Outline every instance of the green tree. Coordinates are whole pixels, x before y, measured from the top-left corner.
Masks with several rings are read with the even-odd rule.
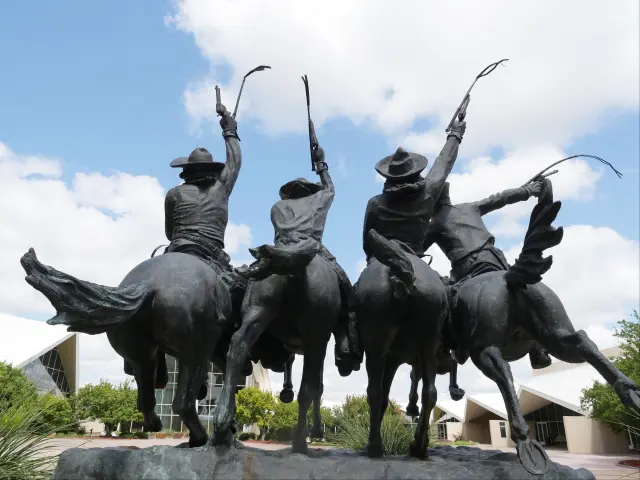
[[[72,404],[68,398],[63,396],[47,394],[39,398],[42,408],[42,414],[40,417],[40,422],[54,428],[59,432],[70,432],[77,429],[78,423],[73,410]]]
[[[614,431],[621,431],[627,426],[634,428],[640,428],[640,419],[623,406],[614,391],[608,384],[597,381],[592,386],[582,390],[581,405],[582,410],[591,410],[592,418],[608,423]],[[640,319],[637,311],[634,311],[630,320],[620,320],[619,326],[614,335],[621,340],[620,348],[622,354],[612,362],[621,372],[640,385]]]
[[[263,435],[269,427],[274,413],[276,402],[272,393],[263,391],[254,387],[248,387],[241,390],[236,393],[236,419],[240,425],[249,425],[256,424],[260,428]]]
[[[38,397],[36,387],[30,379],[25,374],[21,369],[15,368],[8,363],[0,362],[0,411],[3,411],[19,403],[30,401],[36,401]]]
[[[126,431],[132,421],[141,421],[143,417],[141,413],[137,411],[137,390],[133,389],[128,381],[115,388],[110,382],[103,380],[97,385],[89,384],[79,389],[76,400],[78,417],[84,420],[96,420],[102,422],[108,435],[117,428],[118,424]]]

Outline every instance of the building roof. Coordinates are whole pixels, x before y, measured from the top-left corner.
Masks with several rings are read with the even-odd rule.
[[[465,421],[469,421],[482,416],[488,412],[504,419],[508,418],[502,395],[499,393],[486,393],[482,394],[477,394],[467,395],[465,406]]]
[[[0,313],[0,361],[8,363],[17,368],[22,367],[76,334],[67,332],[65,326],[51,326],[41,321],[32,320]]]
[[[445,400],[437,403],[434,409],[434,418],[438,419],[440,413],[435,410],[439,410],[461,422],[465,421],[464,420],[465,408],[465,404],[466,400],[461,400],[457,401],[451,400]]]
[[[582,415],[590,414],[580,408],[580,399],[583,389],[592,386],[595,381],[606,382],[592,366],[585,364],[574,364],[565,366],[563,362],[557,362],[558,366],[547,373],[516,382],[514,384],[522,411],[525,415],[538,409],[550,403],[555,403]],[[465,422],[492,414],[504,419],[508,419],[505,405],[496,385],[494,392],[478,394],[468,394],[459,403],[449,400],[438,402],[435,408],[449,413]],[[604,355],[608,357],[619,355],[618,347],[603,350]],[[459,416],[459,410],[451,411],[456,404],[464,405],[463,414]]]
[[[551,402],[555,403],[583,415],[589,414],[580,408],[580,399],[583,389],[592,385],[594,381],[606,382],[592,366],[586,364],[582,364],[574,368],[562,370],[531,378],[521,385],[518,394],[524,414],[534,411]],[[537,401],[533,401],[533,397],[537,397]]]

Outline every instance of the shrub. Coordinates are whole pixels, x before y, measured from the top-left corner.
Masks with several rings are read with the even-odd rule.
[[[140,439],[148,439],[148,433],[143,431],[137,431],[133,433],[133,437]]]
[[[403,417],[392,410],[388,410],[383,418],[381,429],[381,433],[384,450],[384,455],[406,455],[413,440],[414,434],[414,427],[406,422]],[[331,440],[345,448],[356,451],[360,451],[365,449],[368,441],[369,427],[369,420],[368,415],[347,415],[341,417],[341,424],[336,434],[331,436]]]
[[[454,434],[453,437],[453,441],[456,442],[460,442],[467,441],[466,436],[465,438],[464,434],[460,433],[461,434]]]
[[[42,421],[44,413],[43,403],[27,400],[22,402],[14,401],[12,405],[0,410],[0,471],[2,478],[8,478],[16,480],[49,479],[60,454],[52,455],[52,450],[60,446],[50,438],[55,437],[57,427]]]
[[[176,432],[172,434],[172,438],[175,439],[179,439],[184,438],[185,435],[183,433],[179,432]]]
[[[255,440],[256,439],[256,435],[252,432],[243,432],[239,434],[238,439],[241,441],[251,440]]]
[[[154,436],[158,439],[165,439],[167,436],[168,435],[164,432],[159,432]]]

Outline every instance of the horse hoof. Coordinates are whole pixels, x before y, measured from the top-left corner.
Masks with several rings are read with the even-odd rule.
[[[625,407],[634,408],[640,410],[640,396],[637,387],[635,383],[629,379],[616,381],[613,386],[616,393]]]
[[[462,389],[453,387],[450,387],[449,391],[451,399],[455,401],[459,401],[460,400],[464,397],[465,393],[466,392]]]
[[[368,445],[367,446],[367,453],[368,457],[373,458],[378,458],[382,457],[384,452],[383,449],[382,445],[374,445],[370,444]]]
[[[419,447],[414,443],[412,443],[409,448],[409,455],[413,457],[421,460],[425,460],[428,458],[428,454],[426,446],[424,447]]]
[[[308,445],[306,441],[305,437],[302,441],[298,441],[294,440],[292,444],[292,453],[305,454],[309,453],[308,452]]]
[[[189,447],[191,448],[195,448],[203,446],[207,444],[208,439],[206,435],[204,437],[200,438],[190,436],[189,441]]]
[[[550,470],[550,461],[543,447],[535,440],[528,439],[518,444],[516,448],[519,459],[524,468],[530,473],[534,475],[542,475],[546,473]]]
[[[418,408],[417,405],[413,404],[409,404],[406,410],[406,414],[411,417],[418,417],[420,413]]]
[[[282,402],[285,403],[290,403],[293,401],[294,397],[294,393],[292,389],[284,388],[280,393],[279,397]]]
[[[158,415],[154,412],[151,421],[147,424],[144,425],[144,427],[145,431],[150,432],[161,432],[163,428],[163,425],[161,420]]]
[[[206,398],[207,397],[208,389],[207,384],[205,383],[200,386],[197,396],[197,400],[202,400]]]
[[[225,446],[229,447],[233,446],[234,442],[234,435],[229,428],[225,429],[219,428],[214,428],[214,432],[209,443],[213,446]]]

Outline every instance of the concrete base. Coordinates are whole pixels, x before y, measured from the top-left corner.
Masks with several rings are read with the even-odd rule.
[[[88,449],[71,449],[62,453],[52,479],[57,480],[73,480],[178,479],[384,479],[388,478],[409,479],[483,480],[495,478],[553,480],[565,479],[596,480],[592,473],[584,469],[574,469],[554,463],[552,469],[544,476],[534,476],[525,471],[514,454],[468,447],[441,446],[430,449],[430,458],[427,462],[404,457],[393,457],[373,460],[362,454],[339,450],[325,450],[311,449],[308,455],[292,454],[290,449],[267,451],[247,447],[235,448],[222,448],[204,447],[193,449],[162,446],[155,446],[144,449],[114,448]]]

